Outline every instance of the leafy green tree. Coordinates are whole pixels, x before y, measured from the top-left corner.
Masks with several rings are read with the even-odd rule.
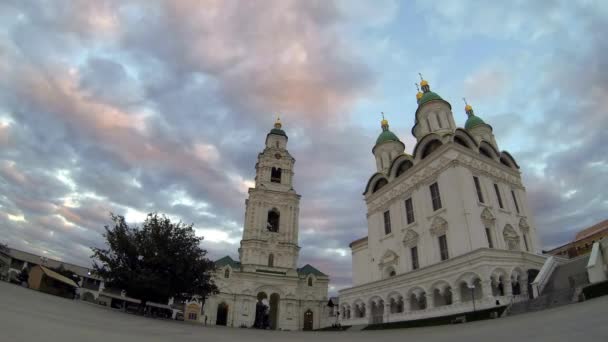
[[[110,214],[114,227],[105,226],[105,235],[107,248],[93,248],[94,271],[105,280],[108,287],[124,290],[128,296],[140,299],[143,307],[147,301],[163,303],[170,298],[188,298],[197,297],[203,301],[210,295],[218,293],[218,290],[211,277],[215,267],[213,262],[206,258],[207,251],[199,247],[203,238],[196,236],[192,224],[188,225],[181,222],[173,223],[167,216],[150,213],[141,227],[130,227],[122,216]]]

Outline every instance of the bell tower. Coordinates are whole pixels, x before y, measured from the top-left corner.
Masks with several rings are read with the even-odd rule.
[[[293,169],[295,160],[286,149],[288,138],[282,128],[281,119],[277,119],[272,130],[267,134],[264,150],[259,154],[256,166],[255,187],[248,190],[249,196],[246,202],[246,208],[243,235],[239,252],[241,264],[245,267],[252,266],[256,268],[277,268],[286,270],[296,270],[299,251],[298,238],[299,203],[300,197],[293,188]]]

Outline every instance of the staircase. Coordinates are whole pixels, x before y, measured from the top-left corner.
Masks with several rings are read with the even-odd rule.
[[[576,301],[581,287],[589,283],[586,270],[586,266],[590,255],[586,255],[578,258],[559,263],[552,271],[540,295],[533,299],[523,302],[513,303],[509,308],[508,315],[514,315],[529,312],[537,311],[568,304]]]

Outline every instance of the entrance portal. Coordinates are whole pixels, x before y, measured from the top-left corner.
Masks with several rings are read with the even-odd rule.
[[[270,311],[269,315],[270,317],[270,328],[274,330],[278,329],[279,306],[280,296],[275,293],[270,296],[270,303],[269,301]]]
[[[216,321],[216,325],[221,325],[226,326],[227,324],[228,310],[228,305],[223,302],[218,305],[217,312]]]
[[[304,314],[304,321],[303,330],[308,331],[313,330],[313,313],[309,308]]]
[[[279,304],[280,298],[278,294],[274,293],[269,298],[265,292],[259,292],[257,296],[256,312],[255,316],[254,325],[255,328],[264,329],[273,329],[273,330],[278,328],[278,318]]]

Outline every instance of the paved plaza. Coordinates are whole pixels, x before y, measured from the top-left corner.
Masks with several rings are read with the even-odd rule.
[[[426,342],[441,341],[574,341],[608,341],[608,296],[586,302],[539,312],[493,320],[457,325],[421,328],[378,331],[326,332],[293,332],[214,327],[205,327],[181,322],[156,320],[119,312],[92,304],[64,299],[5,283],[0,281],[0,341],[40,341],[51,342],[78,341],[97,342],[178,341],[182,342],[197,341],[333,341],[422,341]]]

